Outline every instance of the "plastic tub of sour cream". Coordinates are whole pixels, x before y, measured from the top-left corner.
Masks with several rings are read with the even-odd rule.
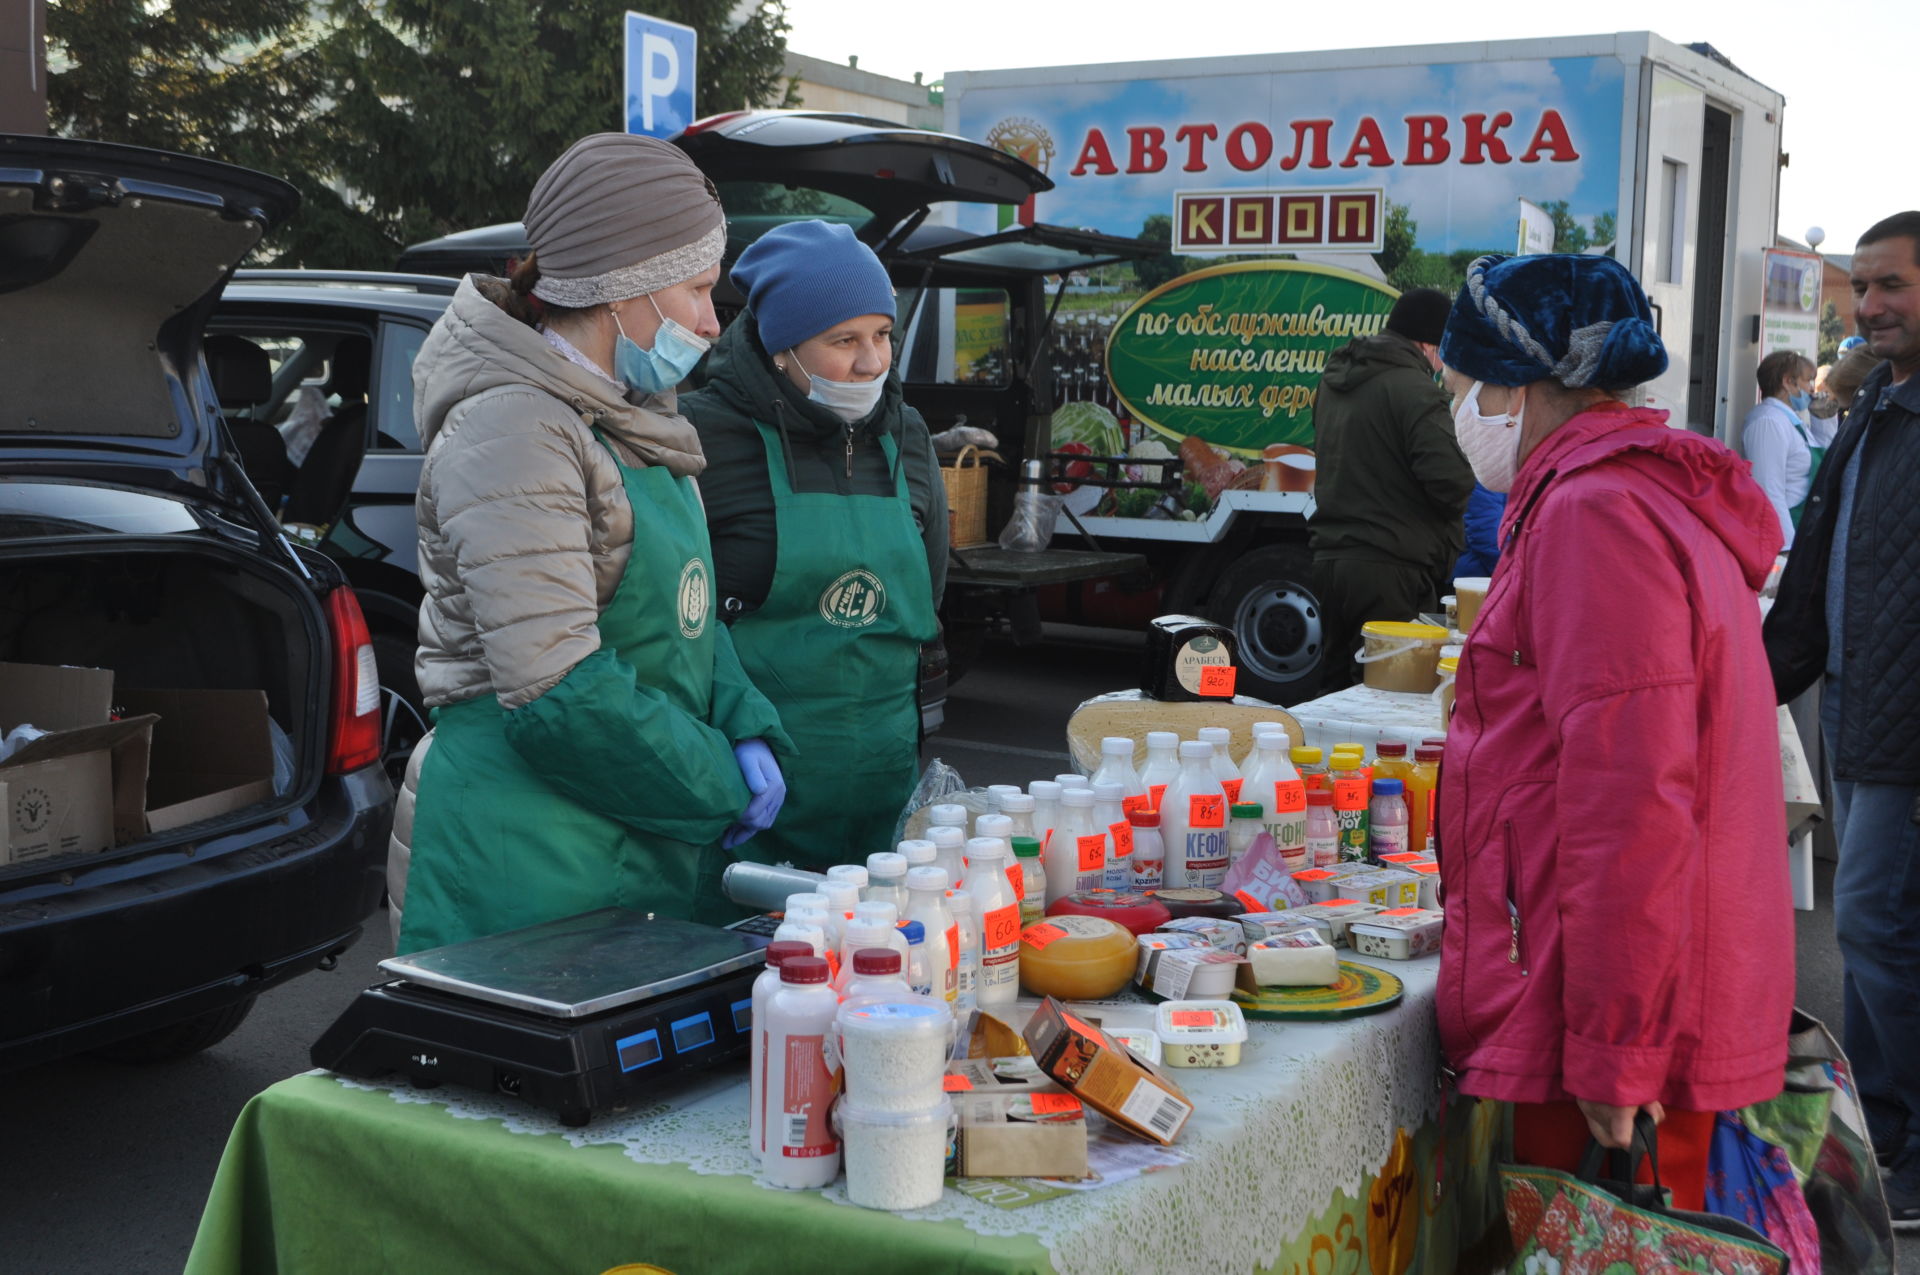
[[[1240,1062],[1242,1045],[1248,1037],[1246,1022],[1238,1006],[1229,1001],[1210,1000],[1166,1001],[1157,1007],[1155,1031],[1160,1038],[1163,1061],[1167,1066],[1186,1068],[1221,1068],[1235,1066]]]

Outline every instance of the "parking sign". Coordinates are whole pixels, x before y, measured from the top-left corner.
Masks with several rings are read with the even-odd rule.
[[[625,16],[625,116],[626,132],[664,138],[684,129],[694,118],[694,96],[697,34],[693,28],[629,10]]]

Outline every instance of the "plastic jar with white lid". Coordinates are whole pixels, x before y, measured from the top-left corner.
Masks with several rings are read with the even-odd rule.
[[[827,963],[819,957],[789,958],[781,967],[781,984],[768,1000],[765,1080],[767,1129],[763,1168],[769,1184],[786,1189],[816,1189],[832,1184],[840,1170],[840,1145],[829,1116],[839,1089],[835,1075],[828,1070],[824,1048],[829,1034],[834,1031],[839,1002],[828,982]]]
[[[954,1018],[945,1006],[923,996],[842,1006],[836,1018],[845,1070],[844,1086],[849,1103],[874,1110],[901,1111],[923,1110],[941,1101],[944,1072],[954,1033]]]
[[[946,1156],[953,1124],[952,1104],[943,1097],[938,1104],[916,1112],[877,1111],[844,1101],[834,1108],[835,1129],[846,1142],[847,1194],[849,1201],[861,1207],[894,1211],[928,1208],[939,1201],[944,1190]]]

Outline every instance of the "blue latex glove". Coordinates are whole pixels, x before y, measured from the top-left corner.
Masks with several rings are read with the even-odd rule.
[[[786,796],[785,780],[769,747],[758,738],[735,745],[734,751],[743,779],[752,797],[737,821],[722,837],[722,847],[730,850],[773,825]]]

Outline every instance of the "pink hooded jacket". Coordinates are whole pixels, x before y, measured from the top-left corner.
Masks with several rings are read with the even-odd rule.
[[[1514,1102],[1583,1099],[1621,1105],[1658,1101],[1684,1111],[1730,1110],[1781,1090],[1795,974],[1777,721],[1755,597],[1782,543],[1774,512],[1744,463],[1718,442],[1665,426],[1666,412],[1609,405],[1580,414],[1549,436],[1520,469],[1502,527],[1503,554],[1463,655],[1438,802],[1446,919],[1437,1005],[1443,1047],[1466,1093]]]

